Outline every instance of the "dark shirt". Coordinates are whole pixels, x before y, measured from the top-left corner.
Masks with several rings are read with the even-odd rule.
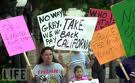
[[[131,57],[129,57],[122,60],[122,63],[128,75],[129,76],[131,72],[135,72],[135,56]],[[122,70],[118,65],[116,68],[116,72],[119,77],[125,79],[125,82],[123,83],[133,83],[131,81],[127,81],[125,76]]]
[[[102,65],[101,66],[96,58],[94,58],[94,62],[92,66],[92,70],[96,72],[99,72],[105,69],[105,65],[104,64]]]

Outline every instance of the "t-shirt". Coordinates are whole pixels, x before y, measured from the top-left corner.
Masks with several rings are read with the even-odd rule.
[[[86,65],[89,64],[90,60],[89,62],[89,59],[86,54],[82,52],[76,53],[73,52],[70,58],[70,64],[71,62],[70,69],[70,78],[73,77],[73,72],[74,74],[73,70],[74,72],[74,67],[78,65],[82,67],[83,71],[84,74],[82,75],[87,75],[86,72],[85,68],[86,70]]]
[[[64,70],[64,68],[62,67],[63,66],[58,63],[52,63],[51,65],[47,65],[39,64],[34,67],[33,72],[36,77],[36,83],[63,83],[63,78],[62,73]]]

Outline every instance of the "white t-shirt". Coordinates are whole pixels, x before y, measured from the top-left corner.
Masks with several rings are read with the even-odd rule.
[[[35,83],[63,83],[63,78],[62,74],[64,70],[64,68],[62,67],[63,66],[58,63],[52,63],[51,65],[47,65],[39,64],[34,67],[33,72],[36,77],[36,81],[38,81]],[[47,79],[44,79],[45,78]]]
[[[83,71],[83,74],[86,75],[87,75],[86,71],[85,68],[86,70],[86,65],[88,65],[90,61],[88,57],[85,53],[82,52],[76,53],[73,52],[70,58],[70,64],[71,62],[70,69],[70,78],[73,77],[74,71],[74,67],[78,65],[82,67]]]

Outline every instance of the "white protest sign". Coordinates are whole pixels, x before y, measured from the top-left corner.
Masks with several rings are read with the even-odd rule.
[[[69,82],[70,83],[99,83],[99,80],[97,79],[91,79],[93,80],[88,81],[90,80],[83,80],[79,81]]]
[[[47,12],[49,13],[45,13],[41,15],[39,15],[37,16],[41,32],[45,47],[46,46],[54,46],[56,42],[56,38],[60,31],[60,27],[62,26],[61,22],[63,17],[63,12],[61,8],[53,11]]]
[[[85,28],[84,31],[83,35],[82,33],[82,38],[86,37],[89,41],[91,41],[94,33],[95,29],[98,19],[98,17],[84,17],[80,18],[83,20],[81,22],[82,26],[79,26]]]
[[[89,42],[93,39],[92,38],[95,28],[97,21],[98,18],[96,17],[78,17],[69,16],[65,17],[64,25],[58,37],[57,38],[57,44],[55,45],[55,49],[64,50],[80,51],[88,51],[89,46]]]

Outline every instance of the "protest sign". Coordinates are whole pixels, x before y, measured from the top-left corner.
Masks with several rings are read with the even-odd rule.
[[[59,33],[62,26],[61,22],[63,17],[63,13],[61,8],[53,11],[47,12],[49,13],[45,13],[41,15],[39,15],[37,16],[41,32],[42,36],[45,46],[54,46],[56,42],[56,38]]]
[[[90,80],[83,80],[79,81],[69,82],[70,83],[99,83],[99,80],[97,79],[91,79],[93,80],[88,81]]]
[[[109,10],[98,9],[90,8],[88,15],[90,17],[96,17],[94,16],[98,17],[98,21],[96,26],[96,30],[99,30],[113,24],[114,22],[114,18],[111,11]]]
[[[35,46],[33,41],[31,37],[26,24],[23,16],[16,16],[18,17],[14,17],[3,20],[0,21],[0,32],[3,40],[8,52],[9,56],[17,55],[18,54],[28,51],[35,49]]]
[[[135,22],[134,24],[135,20],[135,13],[134,15],[135,11],[135,4],[134,6],[135,1],[133,0],[128,0],[130,1],[124,0],[126,1],[123,1],[112,6],[112,12],[116,21],[116,23],[118,27],[119,32],[124,46],[125,50],[127,56],[131,56],[135,55]]]
[[[104,64],[111,61],[116,59],[125,55],[125,53],[122,43],[118,30],[116,24],[114,24],[112,25],[107,27],[102,29],[102,30],[95,31],[91,44],[92,45],[90,45],[94,52],[96,57],[98,60],[100,64]]]
[[[95,28],[97,20],[97,17],[78,17],[69,16],[65,17],[64,25],[58,37],[57,38],[57,44],[55,45],[55,49],[64,50],[80,51],[88,51],[89,46],[89,42],[91,41]]]
[[[133,0],[124,0],[125,2],[130,3],[130,6],[132,4],[133,6],[135,1]]]

